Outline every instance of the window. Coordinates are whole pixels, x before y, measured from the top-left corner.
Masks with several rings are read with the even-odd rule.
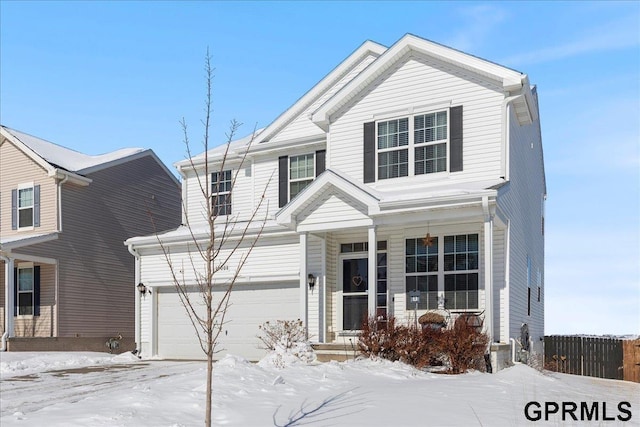
[[[379,122],[377,127],[378,131],[377,143],[378,153],[378,179],[384,179],[407,176],[408,172],[408,151],[409,139],[408,118]]]
[[[293,199],[296,195],[312,182],[315,176],[315,169],[314,154],[307,154],[303,155],[289,157],[289,200]]]
[[[225,215],[230,215],[232,211],[231,191],[232,189],[232,174],[231,169],[219,172],[214,172],[211,174],[212,188],[212,200],[213,214],[214,216]]]
[[[438,238],[434,237],[431,246],[425,246],[422,238],[414,239],[406,239],[405,254],[406,290],[407,294],[412,291],[420,291],[420,301],[417,306],[418,309],[438,309],[438,255],[439,251]],[[406,309],[415,309],[416,305],[407,298]]]
[[[417,308],[422,310],[442,308],[439,300],[443,298],[444,308],[456,310],[478,309],[479,269],[479,245],[478,234],[464,234],[439,237],[432,237],[430,246],[425,245],[425,239],[421,238],[406,239],[405,256],[405,274],[407,298],[406,308],[412,310],[416,308],[415,303],[411,303],[409,297],[409,291],[420,291],[420,301]]]
[[[27,268],[17,268],[17,274],[17,315],[34,315],[34,267],[29,267]]]
[[[415,171],[415,175],[425,174],[446,171],[446,163],[447,158],[446,154],[447,128],[447,115],[446,111],[432,113],[414,117]]]
[[[427,174],[447,171],[448,114],[447,110],[441,111],[413,116],[411,121],[409,117],[379,122],[377,124],[377,138],[378,180],[407,176]]]
[[[24,188],[18,189],[18,228],[30,227],[34,226],[34,187]]]
[[[470,234],[468,235],[445,236],[444,241],[444,282],[445,308],[452,309],[473,309],[478,308],[478,279],[479,249],[478,234]]]

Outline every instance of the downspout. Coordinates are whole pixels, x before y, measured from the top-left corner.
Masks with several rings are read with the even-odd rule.
[[[52,316],[55,321],[54,336],[59,336],[59,264],[56,264],[55,276],[54,285],[54,302],[55,306],[54,312]],[[62,187],[69,179],[69,175],[65,174],[64,178],[62,180],[58,180],[57,184],[58,196],[58,214],[57,223],[58,232],[61,233],[63,221],[62,220]]]
[[[134,275],[134,287],[135,297],[134,295],[135,307],[134,313],[135,319],[135,338],[136,345],[135,354],[139,357],[141,357],[141,323],[142,319],[141,302],[141,295],[137,288],[137,284],[141,282],[140,265],[140,255],[130,244],[126,246],[128,250],[135,258]]]
[[[517,94],[507,97],[503,100],[502,107],[502,117],[503,115],[501,138],[502,136],[502,171],[502,177],[507,181],[509,181],[509,162],[510,164],[508,145],[510,142],[510,116],[508,113],[508,107],[510,103],[519,97],[524,95],[524,85],[519,90]]]
[[[14,280],[13,276],[14,264],[13,259],[11,259],[6,256],[0,254],[0,258],[5,264],[5,331],[1,337],[0,352],[7,351],[7,339],[11,336],[13,336],[13,321],[14,311],[13,301],[14,297],[13,292],[13,284]]]

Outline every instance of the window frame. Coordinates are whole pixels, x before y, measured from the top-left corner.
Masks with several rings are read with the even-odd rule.
[[[35,266],[31,263],[25,263],[17,266],[16,271],[17,269],[16,286],[16,314],[15,312],[16,317],[29,318],[35,316]],[[31,277],[30,290],[20,290],[20,272],[25,270],[31,270]],[[26,306],[21,305],[21,295],[30,294],[31,306]],[[31,307],[31,313],[21,313],[21,307]]]
[[[397,178],[404,178],[418,176],[431,176],[450,172],[451,117],[450,107],[440,107],[424,111],[414,112],[410,114],[404,114],[399,116],[385,117],[375,120],[375,133],[374,137],[375,141],[375,166],[376,182]],[[416,150],[441,144],[445,145],[444,169],[431,172],[423,172],[416,175]],[[417,118],[433,115],[436,123],[432,129],[437,129],[437,118],[439,113],[444,113],[446,121],[445,126],[447,136],[443,139],[436,139],[432,141],[416,142],[416,127],[415,123]],[[399,140],[398,145],[391,147],[379,148],[380,128],[380,124],[407,119],[407,125],[408,141],[406,145],[401,145]],[[381,177],[380,170],[380,154],[405,151],[407,151],[407,174],[403,175],[387,177]],[[433,160],[437,161],[438,157],[434,157]],[[426,127],[417,131],[428,129]]]
[[[288,157],[288,161],[287,176],[288,180],[287,184],[288,200],[290,201],[299,194],[309,185],[315,180],[316,174],[316,152],[306,153],[297,155],[293,155]],[[306,157],[308,162],[308,158],[310,157],[311,163],[311,176],[300,178],[301,177],[292,178],[292,163],[295,158],[297,160],[302,157]],[[292,196],[292,184],[297,183],[303,183],[306,182],[306,184],[301,188]],[[301,168],[296,168],[298,172]]]
[[[405,310],[415,310],[415,304],[409,301],[409,277],[417,277],[428,276],[437,278],[437,292],[428,290],[420,294],[429,293],[427,301],[421,300],[417,310],[444,309],[457,312],[472,312],[480,309],[481,271],[481,262],[480,258],[481,248],[480,232],[470,231],[462,232],[433,234],[432,237],[438,246],[437,253],[429,254],[428,248],[424,255],[427,259],[426,271],[422,272],[417,271],[417,261],[415,271],[409,271],[408,257],[418,257],[417,245],[415,254],[408,254],[407,242],[411,240],[418,244],[423,237],[405,236],[405,248],[404,252],[405,270],[404,274],[405,280],[405,293],[406,301]],[[475,275],[477,288],[469,290],[467,283],[466,296],[466,307],[462,307],[455,301],[447,301],[448,292],[446,288],[447,284],[447,277],[452,277],[458,275],[466,275],[468,280],[469,275]],[[458,236],[466,236],[465,252],[446,252],[446,239],[454,237],[454,245]],[[456,255],[461,255],[466,253],[466,269],[456,269],[455,261],[452,270],[447,268],[444,255],[453,255],[455,260]],[[469,251],[469,236],[474,236],[477,244],[477,251]],[[469,291],[475,292],[475,306],[469,306]],[[475,254],[475,268],[469,268],[469,254]],[[436,257],[437,268],[431,270],[428,265],[433,263],[428,257]],[[419,290],[418,279],[415,279],[415,290]],[[427,288],[431,285],[427,282]]]
[[[16,193],[16,201],[15,199],[17,214],[16,220],[17,230],[33,230],[35,226],[35,185],[32,181],[31,183],[24,183],[17,186]],[[31,206],[20,206],[21,197],[21,192],[27,190],[31,190]],[[21,212],[29,209],[31,210],[31,225],[21,225]]]
[[[213,215],[216,216],[227,216],[232,214],[232,203],[233,177],[233,169],[227,169],[214,172],[211,173],[211,199]],[[222,185],[224,189],[220,191]],[[223,179],[219,180],[221,176]]]

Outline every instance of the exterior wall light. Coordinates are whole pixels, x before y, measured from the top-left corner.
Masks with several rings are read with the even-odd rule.
[[[315,286],[316,280],[316,279],[313,274],[309,273],[308,276],[308,282],[309,288],[312,292]]]
[[[140,293],[140,294],[144,296],[147,292],[150,293],[152,292],[146,288],[148,287],[146,287],[141,281],[137,286],[137,288]]]

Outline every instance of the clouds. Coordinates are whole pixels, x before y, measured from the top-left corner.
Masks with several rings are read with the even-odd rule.
[[[462,28],[450,38],[443,41],[444,44],[460,50],[469,52],[474,51],[477,46],[490,38],[499,25],[508,17],[508,13],[503,9],[493,4],[480,4],[456,10],[456,14],[462,22]]]
[[[508,64],[513,64],[517,66],[522,66],[560,60],[570,57],[605,51],[624,49],[640,46],[640,34],[638,26],[638,16],[632,13],[624,17],[598,25],[596,24],[591,28],[586,28],[579,34],[575,34],[567,40],[561,41],[556,45],[544,47],[505,58],[502,62]],[[571,30],[571,26],[567,26],[567,35]]]

